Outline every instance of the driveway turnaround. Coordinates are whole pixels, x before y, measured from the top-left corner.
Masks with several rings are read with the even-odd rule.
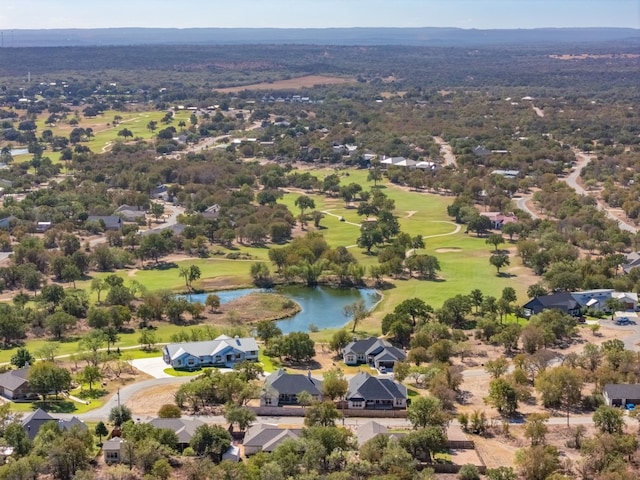
[[[163,371],[166,369],[171,367],[165,363],[162,357],[150,357],[152,358],[135,359],[131,361],[132,366],[140,371],[149,375],[155,378],[174,378]]]

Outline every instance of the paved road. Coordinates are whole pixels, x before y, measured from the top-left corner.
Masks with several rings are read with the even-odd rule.
[[[457,167],[457,160],[455,156],[452,151],[452,148],[442,137],[434,137],[435,142],[439,145],[441,153],[443,157],[445,166],[452,165],[453,167]]]
[[[580,195],[588,195],[588,193],[578,182],[578,180],[584,167],[588,165],[594,156],[574,149],[575,154],[577,159],[577,163],[573,171],[566,177],[562,179],[566,183]],[[605,213],[607,217],[617,222],[620,229],[636,234],[638,232],[638,228],[633,225],[622,220],[615,216],[603,203],[598,200],[597,203],[597,208]]]
[[[540,218],[540,216],[530,209],[527,204],[532,198],[533,194],[529,193],[521,196],[516,200],[517,208],[526,212],[531,216],[531,218],[535,220]]]

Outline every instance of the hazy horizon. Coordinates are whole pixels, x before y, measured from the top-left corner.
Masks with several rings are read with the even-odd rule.
[[[112,0],[108,2],[79,2],[75,0],[4,0],[0,11],[0,30],[53,29],[138,28],[280,28],[331,28],[432,27],[478,29],[592,28],[640,28],[640,2],[636,0],[361,0],[236,0],[232,3],[208,0],[184,0],[179,3],[169,0]]]

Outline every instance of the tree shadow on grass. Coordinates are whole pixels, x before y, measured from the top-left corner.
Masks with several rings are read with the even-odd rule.
[[[100,388],[101,389],[83,390],[77,394],[78,397],[84,399],[98,399],[108,394],[108,391],[104,389]]]
[[[143,270],[158,270],[160,271],[178,268],[178,267],[177,263],[173,262],[166,262],[160,261],[162,262],[149,264],[144,267]]]
[[[32,403],[32,409],[36,410],[39,408],[47,412],[56,413],[74,413],[77,409],[74,402],[65,400],[48,400],[46,401],[38,401]]]
[[[518,276],[516,275],[511,273],[501,272],[497,274],[498,277],[503,278],[512,278]]]

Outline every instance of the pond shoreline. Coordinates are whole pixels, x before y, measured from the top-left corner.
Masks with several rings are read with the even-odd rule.
[[[191,293],[185,296],[190,301],[204,303],[209,294],[219,294],[222,306],[232,302],[237,309],[228,311],[227,315],[232,317],[229,323],[252,325],[261,320],[275,321],[285,334],[295,331],[314,332],[330,329],[346,328],[352,319],[344,316],[344,307],[358,301],[364,301],[369,315],[376,309],[385,297],[380,290],[368,288],[332,288],[323,286],[311,287],[295,286],[271,289],[246,288],[242,289],[220,290],[204,293]],[[264,293],[288,299],[295,307],[295,311],[280,312],[271,316],[260,315],[256,312],[244,311],[242,303],[237,301],[254,293]],[[235,316],[249,316],[253,318],[248,321],[242,321]],[[277,308],[287,308],[284,304],[274,304],[274,313]],[[266,309],[271,310],[267,300],[263,300]],[[282,300],[272,300],[276,302]],[[264,309],[259,312],[264,313]]]

